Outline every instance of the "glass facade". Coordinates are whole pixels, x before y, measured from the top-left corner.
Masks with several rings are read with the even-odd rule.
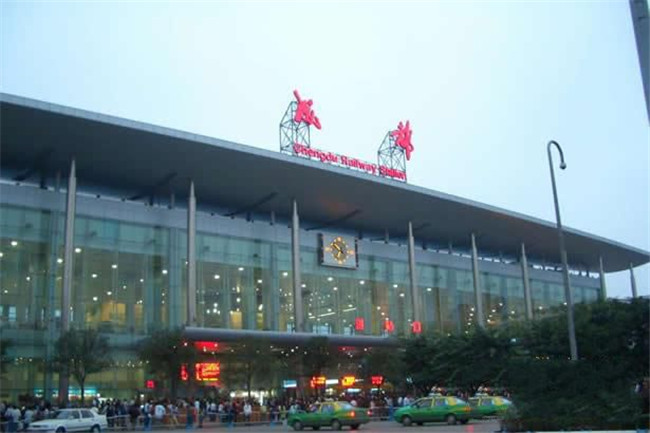
[[[135,384],[144,384],[144,371],[133,350],[124,348],[160,327],[174,327],[186,324],[188,307],[186,211],[159,207],[143,207],[113,200],[95,199],[78,204],[75,221],[70,317],[72,327],[95,328],[108,336],[115,347],[113,368],[88,378],[89,391],[108,396],[129,397]],[[65,210],[65,193],[41,190],[38,194],[47,198],[47,207],[0,202],[0,329],[2,340],[12,340],[10,351],[14,361],[2,384],[3,398],[15,398],[18,394],[39,393],[52,398],[58,378],[45,367],[60,332]],[[292,332],[295,327],[290,231],[287,225],[214,217],[215,224],[199,224],[196,235],[196,297],[197,327]],[[300,230],[301,285],[305,329],[306,333],[379,336],[411,334],[414,317],[406,246],[366,240],[358,240],[358,269],[347,269],[320,265],[316,232]],[[423,329],[449,333],[465,332],[478,323],[470,258],[454,256],[453,265],[444,265],[437,252],[417,250],[416,287]],[[518,264],[495,266],[479,260],[481,290],[486,325],[497,325],[508,320],[525,318],[524,288]],[[532,299],[535,317],[543,316],[549,307],[564,303],[563,288],[556,272],[547,279],[531,276]],[[572,277],[575,302],[590,302],[598,299],[598,280]],[[14,191],[33,187],[1,185]],[[183,214],[185,221],[173,220],[172,213]]]

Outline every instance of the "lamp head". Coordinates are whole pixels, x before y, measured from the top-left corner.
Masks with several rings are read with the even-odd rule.
[[[567,166],[565,162],[563,160],[560,165],[560,168],[564,170],[565,168],[566,170],[566,166]]]

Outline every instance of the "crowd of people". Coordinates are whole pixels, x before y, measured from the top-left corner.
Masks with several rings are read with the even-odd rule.
[[[205,423],[254,423],[259,422],[282,423],[291,413],[301,410],[309,411],[317,403],[334,397],[314,396],[302,398],[289,397],[268,399],[262,404],[254,398],[215,398],[181,399],[173,401],[166,399],[125,400],[117,399],[100,400],[95,397],[90,404],[92,409],[106,416],[109,428],[113,430],[150,430],[162,426],[171,427],[202,428]],[[33,403],[20,406],[0,401],[1,431],[11,433],[28,429],[30,423],[49,418],[57,408],[44,400],[32,399]],[[413,403],[417,397],[411,394],[396,394],[384,392],[379,393],[362,392],[355,394],[345,394],[334,399],[349,401],[352,405],[369,409],[371,416],[382,419],[390,419],[395,408]],[[467,398],[467,393],[459,390],[448,390],[434,386],[430,392],[438,394],[455,395],[461,398]],[[480,393],[493,391],[480,388]],[[74,407],[74,402],[66,407]]]

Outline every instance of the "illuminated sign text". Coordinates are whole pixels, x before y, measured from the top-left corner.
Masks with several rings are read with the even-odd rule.
[[[330,152],[323,151],[306,146],[299,143],[294,143],[293,148],[294,154],[312,159],[319,160],[320,162],[353,169],[374,175],[391,178],[404,181],[406,180],[406,173],[400,170],[390,168],[382,165],[378,166],[377,164],[365,162],[358,159]]]

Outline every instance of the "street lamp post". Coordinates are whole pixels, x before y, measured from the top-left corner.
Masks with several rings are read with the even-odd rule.
[[[552,185],[555,209],[557,224],[560,252],[563,270],[563,279],[567,306],[568,326],[569,342],[570,346],[571,360],[574,361],[578,360],[578,355],[574,319],[573,303],[569,280],[568,263],[561,220],[554,173],[551,151],[551,146],[554,145],[559,152],[561,160],[560,168],[565,169],[566,165],[561,147],[556,141],[550,140],[547,146],[547,149]]]

